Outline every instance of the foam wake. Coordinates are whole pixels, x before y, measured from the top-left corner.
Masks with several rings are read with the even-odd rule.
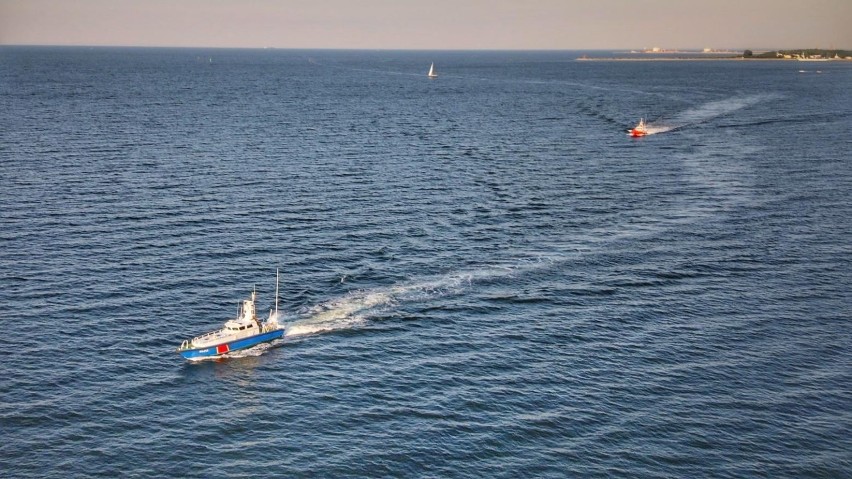
[[[647,135],[651,135],[702,124],[719,117],[727,115],[751,106],[778,97],[774,94],[755,94],[757,95],[738,96],[706,103],[680,112],[664,120],[658,120],[646,123]]]
[[[401,304],[413,303],[462,293],[476,283],[508,277],[526,271],[543,268],[559,260],[559,255],[536,255],[536,256],[510,260],[489,266],[417,280],[406,283],[368,290],[358,290],[306,309],[299,315],[303,318],[285,324],[285,338],[355,328]]]

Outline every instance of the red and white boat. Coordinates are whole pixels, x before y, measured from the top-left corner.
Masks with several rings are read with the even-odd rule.
[[[630,137],[642,137],[647,135],[647,129],[646,124],[643,117],[638,124],[632,129],[628,130]]]

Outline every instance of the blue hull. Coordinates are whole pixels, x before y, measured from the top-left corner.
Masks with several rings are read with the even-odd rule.
[[[211,346],[204,348],[181,350],[178,352],[186,359],[193,360],[219,357],[230,352],[241,350],[254,346],[258,344],[271,341],[283,337],[285,331],[281,329],[276,330],[248,337],[233,341]]]

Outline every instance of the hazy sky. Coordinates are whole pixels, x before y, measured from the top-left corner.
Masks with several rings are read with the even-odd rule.
[[[407,49],[609,49],[658,47],[669,48],[794,48],[811,47],[852,49],[852,0],[380,0],[0,0],[0,44],[179,46],[309,48]]]

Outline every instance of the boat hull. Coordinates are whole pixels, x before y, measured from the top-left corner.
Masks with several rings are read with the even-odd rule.
[[[262,343],[269,342],[283,337],[285,331],[282,329],[275,330],[215,345],[208,346],[203,348],[187,349],[178,350],[182,357],[188,360],[194,360],[211,359],[219,357],[230,352],[246,349]]]

